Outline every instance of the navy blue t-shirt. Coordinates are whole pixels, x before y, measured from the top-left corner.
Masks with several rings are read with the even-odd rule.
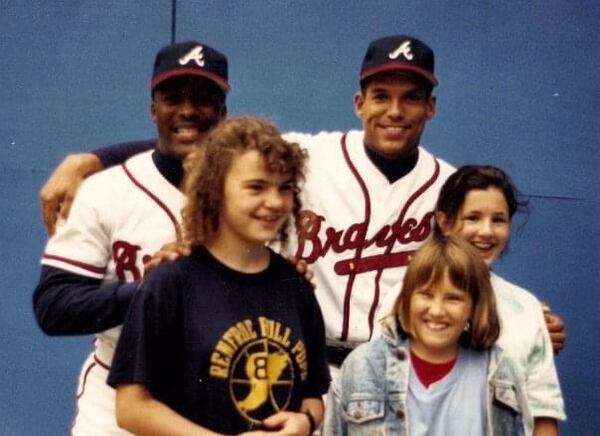
[[[259,428],[261,420],[281,410],[298,411],[303,398],[320,398],[327,391],[330,379],[325,352],[325,337],[322,316],[311,287],[284,258],[272,251],[268,268],[260,273],[246,274],[235,271],[222,264],[203,248],[198,248],[189,257],[161,265],[147,276],[133,300],[119,341],[108,381],[111,386],[135,383],[145,385],[155,398],[189,419],[214,431],[231,434]]]

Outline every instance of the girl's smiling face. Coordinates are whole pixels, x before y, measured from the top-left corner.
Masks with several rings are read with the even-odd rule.
[[[225,178],[223,190],[223,208],[221,212],[219,228],[219,235],[239,244],[253,246],[261,246],[265,243],[276,239],[281,228],[286,222],[290,216],[293,204],[293,179],[291,175],[271,171],[267,168],[265,159],[257,150],[249,150],[234,157],[229,170]]]
[[[472,315],[473,307],[472,300],[469,294],[463,290],[457,288],[451,281],[446,271],[441,279],[436,283],[430,283],[420,288],[414,290],[410,297],[409,322],[410,326],[411,348],[419,357],[433,363],[444,363],[457,357],[459,343],[459,339]]]
[[[501,190],[495,187],[490,187],[486,189],[475,189],[468,192],[455,220],[452,224],[442,226],[444,234],[460,238],[471,244],[481,256],[489,267],[505,249],[510,235],[510,221],[508,205],[505,197]]]

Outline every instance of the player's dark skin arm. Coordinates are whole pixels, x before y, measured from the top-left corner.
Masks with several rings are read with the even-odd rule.
[[[97,333],[116,326],[123,323],[130,301],[137,287],[137,283],[118,283],[102,284],[101,280],[87,277],[65,271],[58,268],[43,266],[40,281],[33,294],[33,302],[36,319],[41,329],[48,335],[80,335]]]

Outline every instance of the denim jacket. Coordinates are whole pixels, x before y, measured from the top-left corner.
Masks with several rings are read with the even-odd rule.
[[[394,322],[388,322],[380,337],[372,341],[361,345],[350,354],[342,366],[340,376],[330,387],[323,431],[323,435],[380,435],[409,436],[410,432],[407,425],[407,408],[410,361],[407,341],[400,339]],[[488,398],[487,435],[530,435],[533,431],[533,419],[527,405],[524,389],[524,377],[517,371],[518,366],[502,353],[501,348],[495,347],[491,350],[488,371]]]

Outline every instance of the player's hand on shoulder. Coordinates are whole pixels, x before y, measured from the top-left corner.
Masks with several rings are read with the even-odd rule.
[[[298,273],[303,276],[304,279],[308,282],[315,288],[316,286],[314,279],[314,272],[310,269],[306,260],[298,258],[291,256],[287,259],[295,268]]]
[[[49,236],[53,235],[56,229],[57,222],[60,220],[65,220],[68,216],[71,205],[78,189],[83,180],[88,176],[103,169],[102,163],[98,157],[91,153],[82,153],[78,154],[71,154],[66,157],[52,173],[39,192],[43,221]]]
[[[565,325],[563,321],[557,314],[553,313],[551,308],[545,303],[542,303],[542,308],[544,315],[545,322],[550,336],[553,348],[555,354],[557,354],[564,349],[565,344],[566,340],[566,336]]]
[[[190,256],[191,250],[187,244],[175,241],[163,245],[160,250],[153,254],[151,258],[144,262],[144,275],[146,275],[160,264],[164,262],[174,261],[182,256]]]

